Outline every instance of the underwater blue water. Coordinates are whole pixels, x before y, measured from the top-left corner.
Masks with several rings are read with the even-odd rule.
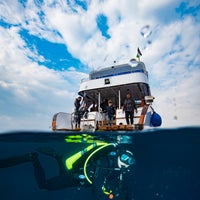
[[[158,129],[145,131],[131,132],[97,132],[93,133],[59,132],[30,132],[28,131],[0,134],[0,200],[17,200],[15,199],[26,200],[45,199],[52,200],[74,200],[85,199],[89,200],[102,199],[109,199],[109,196],[102,196],[102,189],[99,183],[99,188],[89,187],[70,187],[53,191],[49,191],[39,188],[35,179],[34,172],[34,168],[32,162],[23,162],[15,166],[1,167],[1,160],[27,154],[27,153],[34,152],[39,148],[44,147],[50,147],[60,153],[64,154],[66,158],[83,149],[90,144],[97,141],[105,141],[108,143],[118,143],[121,149],[127,149],[132,152],[135,160],[135,165],[131,167],[128,175],[126,178],[126,185],[129,189],[129,194],[125,196],[115,197],[112,199],[141,200],[154,200],[158,199],[167,200],[200,200],[200,127],[185,127],[187,128],[165,129]],[[52,157],[39,153],[39,158],[43,167],[44,167],[47,179],[58,175],[58,165]],[[111,156],[115,155],[112,151]]]

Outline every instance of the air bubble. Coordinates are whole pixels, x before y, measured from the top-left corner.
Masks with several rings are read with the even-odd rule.
[[[151,35],[152,31],[151,32],[150,27],[151,26],[147,25],[143,27],[142,27],[140,32],[143,37],[146,38],[147,38]]]

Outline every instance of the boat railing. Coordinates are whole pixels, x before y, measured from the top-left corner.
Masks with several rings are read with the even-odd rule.
[[[106,126],[108,125],[107,114],[103,112],[92,111],[94,112],[88,112],[87,118],[82,118],[81,121],[81,127],[84,127],[88,126],[97,128],[96,127],[98,123],[98,126]],[[121,125],[121,124],[125,125],[126,123],[125,112],[121,109],[116,109],[116,114],[113,123],[113,125]],[[138,108],[138,112],[134,114],[134,124],[137,124],[139,121],[140,116],[142,111],[142,107],[140,108]]]
[[[134,117],[134,122],[133,126],[131,125],[127,125],[124,111],[121,109],[116,109],[116,114],[113,122],[113,126],[111,127],[108,125],[107,114],[103,112],[94,111],[90,112],[89,111],[86,115],[81,118],[81,122],[80,127],[76,127],[75,125],[76,123],[76,119],[75,112],[69,113],[65,113],[61,112],[54,115],[52,123],[52,130],[56,131],[59,130],[80,130],[84,131],[107,130],[113,129],[114,130],[120,130],[124,129],[125,130],[140,129],[144,126],[149,124],[150,122],[151,114],[151,110],[149,110],[149,105],[151,104],[146,104],[143,106],[141,106],[136,109],[139,112],[135,112]]]

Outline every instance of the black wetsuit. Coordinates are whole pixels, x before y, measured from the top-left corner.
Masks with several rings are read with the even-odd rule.
[[[134,100],[130,98],[131,99],[127,99],[127,97],[124,102],[124,108],[126,120],[127,124],[131,124],[130,123],[133,124],[134,120],[133,122],[134,116],[134,109],[137,110]],[[129,118],[130,118],[130,122],[129,123]]]
[[[27,162],[33,162],[34,172],[35,178],[40,189],[53,190],[57,190],[66,188],[71,187],[78,187],[82,186],[85,187],[92,186],[94,192],[97,199],[108,199],[108,196],[102,190],[103,187],[105,187],[105,190],[112,190],[113,193],[120,193],[120,188],[123,185],[119,177],[121,172],[119,170],[115,170],[117,162],[117,156],[116,149],[112,146],[111,146],[95,154],[95,156],[91,158],[89,164],[87,168],[88,172],[92,172],[94,176],[89,177],[92,182],[92,184],[85,179],[84,181],[79,179],[79,175],[84,175],[83,168],[84,164],[89,155],[99,147],[96,147],[84,154],[73,166],[73,170],[67,170],[60,155],[53,157],[57,160],[59,167],[59,175],[49,179],[46,179],[45,171],[40,162],[38,157],[38,153],[30,153],[20,156],[13,157],[0,160],[0,168],[10,167]],[[117,196],[121,197],[116,199],[122,199],[121,194]],[[127,189],[123,189],[123,194],[125,190]],[[110,154],[114,152],[114,155]],[[124,193],[122,197],[125,197]]]
[[[81,103],[81,100],[77,98],[76,99],[74,103],[75,109],[75,128],[80,128],[81,114],[80,109],[81,105],[80,101]]]

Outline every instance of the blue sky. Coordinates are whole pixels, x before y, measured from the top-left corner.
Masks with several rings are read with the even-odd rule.
[[[152,94],[155,98],[154,107],[163,117],[163,127],[200,125],[199,115],[200,107],[200,55],[200,3],[196,0],[191,1],[171,0],[154,1],[148,0],[57,0],[0,0],[0,121],[1,131],[18,130],[50,130],[51,122],[53,114],[60,111],[67,112],[73,112],[73,102],[78,90],[81,78],[86,78],[91,70],[112,65],[114,61],[121,63],[127,62],[136,55],[139,46],[143,54],[142,58],[149,72],[150,85]]]

